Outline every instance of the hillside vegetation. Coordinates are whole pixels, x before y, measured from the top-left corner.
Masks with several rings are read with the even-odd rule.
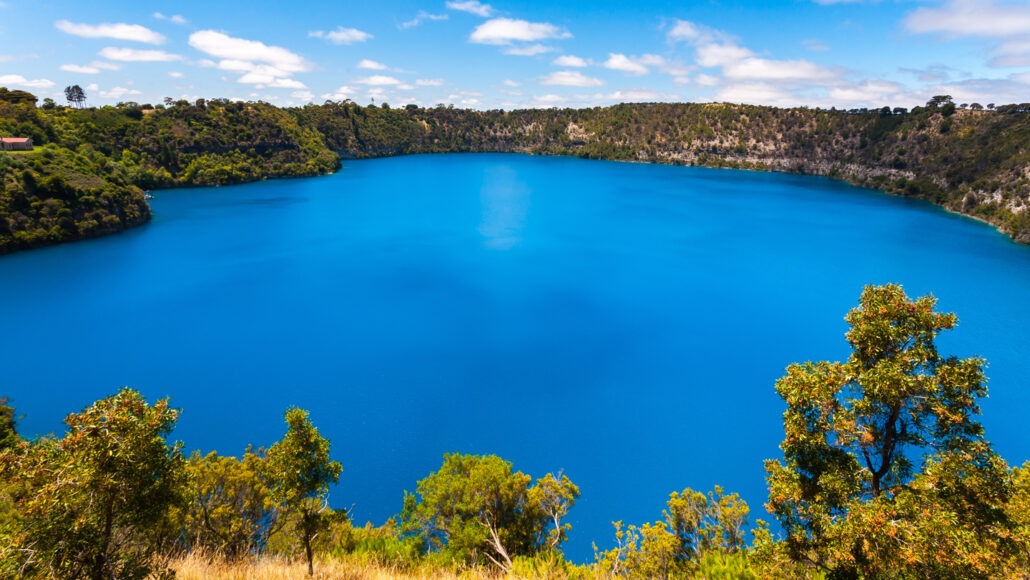
[[[514,152],[825,175],[896,194],[923,199],[992,224],[1022,243],[1030,243],[1030,105],[956,107],[949,99],[935,98],[927,107],[846,111],[719,104],[626,104],[600,108],[478,111],[445,107],[396,109],[334,102],[284,110],[262,102],[180,101],[154,107],[132,103],[91,109],[37,108],[32,94],[0,90],[0,135],[30,136],[38,147],[35,153],[0,153],[0,253],[114,232],[150,219],[142,190],[186,186],[235,184],[267,178],[319,175],[337,170],[340,159],[441,152]]]

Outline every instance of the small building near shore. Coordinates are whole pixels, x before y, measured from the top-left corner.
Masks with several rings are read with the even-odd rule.
[[[0,139],[0,151],[32,151],[34,147],[31,138],[23,137],[4,137]]]

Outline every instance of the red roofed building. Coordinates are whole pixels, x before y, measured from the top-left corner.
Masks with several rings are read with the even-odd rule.
[[[0,139],[0,151],[29,151],[33,150],[33,144],[31,138],[17,137],[5,137]]]

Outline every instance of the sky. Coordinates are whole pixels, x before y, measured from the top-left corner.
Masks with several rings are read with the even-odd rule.
[[[939,94],[952,95],[957,103],[999,104],[1030,101],[1030,0],[765,0],[634,1],[438,0],[204,2],[183,0],[173,3],[130,1],[0,0],[0,85],[65,102],[63,88],[76,83],[86,89],[87,105],[206,98],[261,100],[284,106],[349,99],[359,103],[433,106],[441,103],[466,108],[586,107],[626,102],[686,101],[845,108],[918,105]]]

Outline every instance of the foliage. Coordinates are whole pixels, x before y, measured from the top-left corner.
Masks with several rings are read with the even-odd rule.
[[[934,312],[936,301],[931,295],[910,301],[899,285],[866,286],[858,306],[845,317],[851,328],[845,336],[854,351],[846,363],[818,362],[791,365],[775,387],[788,406],[784,416],[784,461],[769,461],[770,508],[787,534],[786,546],[792,559],[809,562],[836,575],[880,575],[906,572],[937,577],[988,577],[996,575],[1018,546],[1013,540],[1014,526],[1003,510],[1012,488],[1007,468],[983,437],[983,428],[972,418],[980,412],[976,400],[987,394],[982,359],[941,358],[934,343],[937,334],[956,325],[955,315]]]
[[[205,456],[194,454],[187,465],[187,471],[190,477],[192,502],[184,517],[181,542],[190,549],[200,549],[233,560],[261,551],[267,543],[271,535],[280,529],[285,521],[283,517],[284,507],[273,500],[267,477],[266,459],[263,453],[249,450],[241,458],[218,456],[214,451]]]
[[[596,567],[607,574],[631,577],[680,577],[696,573],[708,557],[710,567],[717,566],[715,556],[741,554],[744,548],[747,519],[749,507],[737,494],[725,495],[717,485],[715,490],[706,494],[689,489],[671,494],[664,512],[664,521],[624,527],[622,522],[614,522],[617,547],[601,553],[595,548]],[[727,563],[730,568],[735,564]]]
[[[78,85],[73,85],[65,88],[64,93],[67,101],[71,105],[81,108],[86,99],[86,92]]]
[[[308,411],[291,407],[284,413],[288,429],[282,440],[271,446],[267,452],[266,477],[270,484],[271,500],[285,508],[294,519],[294,529],[303,544],[309,567],[309,575],[313,574],[312,542],[320,532],[328,527],[330,512],[327,505],[329,485],[337,482],[342,470],[341,464],[330,459],[329,450],[330,442],[322,437],[308,418]]]
[[[0,452],[13,447],[20,442],[20,438],[17,433],[16,426],[17,421],[14,408],[7,404],[11,402],[6,396],[0,396]]]
[[[513,559],[519,556],[534,556],[548,550],[557,550],[571,526],[561,522],[579,495],[579,489],[566,476],[549,474],[532,484],[532,478],[520,472],[512,472],[512,464],[495,456],[481,456],[458,454],[445,454],[443,464],[439,471],[418,482],[416,494],[406,493],[401,518],[404,532],[417,535],[426,551],[438,551],[457,561],[473,564],[492,563],[506,571],[512,570]]]
[[[184,461],[178,444],[169,446],[166,440],[179,414],[164,398],[149,406],[139,393],[127,388],[65,419],[69,430],[62,439],[43,438],[0,454],[0,479],[6,481],[18,517],[3,530],[11,548],[3,552],[2,569],[7,572],[17,570],[19,575],[45,575],[63,578],[141,578],[147,576],[153,568],[152,529],[166,516],[169,509],[183,502],[185,486]]]

